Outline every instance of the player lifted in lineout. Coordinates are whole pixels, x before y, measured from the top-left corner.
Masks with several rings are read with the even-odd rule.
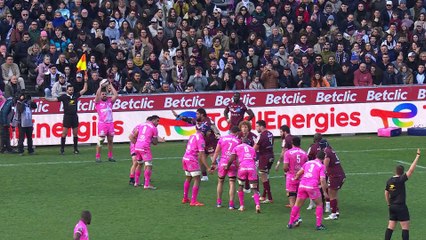
[[[183,195],[182,204],[190,203],[190,206],[204,206],[204,204],[198,201],[198,195],[201,177],[201,172],[200,163],[205,166],[206,170],[209,167],[206,161],[205,146],[205,142],[204,138],[207,133],[210,129],[209,125],[204,125],[198,129],[196,133],[190,136],[187,144],[185,153],[182,159],[182,167],[185,172],[186,178],[184,184],[184,188]],[[192,180],[194,180],[192,191],[191,201],[188,197],[190,185]]]
[[[138,164],[135,170],[135,181],[134,185],[135,187],[139,186],[140,182],[139,183],[140,178],[141,170],[142,165],[144,165],[144,179],[145,177],[144,185],[144,189],[149,189],[154,190],[157,188],[150,184],[150,181],[152,173],[152,161],[151,144],[155,145],[159,142],[165,142],[165,138],[159,137],[157,127],[161,118],[157,115],[153,115],[144,123],[137,125],[132,132],[129,137],[130,141],[135,144],[135,150],[137,158]]]
[[[322,224],[323,210],[323,205],[321,193],[318,187],[320,183],[325,195],[327,198],[327,187],[325,177],[325,167],[323,164],[325,157],[325,153],[321,151],[317,155],[317,159],[306,162],[302,167],[296,174],[293,180],[297,180],[301,178],[299,185],[296,201],[294,205],[291,210],[290,219],[287,226],[290,229],[299,226],[302,221],[300,217],[300,209],[303,205],[306,199],[309,198],[315,202],[316,206],[316,230],[325,230],[325,226]]]
[[[203,127],[204,125],[208,126],[211,131],[213,131],[215,137],[218,138],[220,137],[220,132],[208,116],[206,110],[203,108],[198,108],[196,111],[196,118],[187,117],[176,113],[173,109],[172,111],[173,115],[178,119],[182,120],[190,124],[195,125],[197,131]],[[216,147],[216,145],[217,141],[212,141],[211,137],[214,137],[209,135],[208,136],[209,137],[205,138],[206,142],[207,140],[205,148],[208,147],[206,150],[207,150],[207,154],[210,154],[214,153],[213,146]],[[202,176],[201,181],[208,181],[207,169],[202,164],[201,166]],[[216,159],[212,159],[213,162]],[[206,145],[208,144],[209,146]]]
[[[105,88],[100,84],[98,89],[96,93],[95,102],[95,107],[98,114],[98,142],[96,148],[96,162],[101,162],[101,147],[107,137],[108,155],[108,161],[115,162],[113,158],[113,144],[114,132],[113,109],[113,103],[118,99],[118,94],[114,87],[110,84]],[[113,97],[109,98],[107,95],[107,91],[111,91]]]
[[[217,167],[218,171],[217,197],[217,207],[222,207],[222,199],[223,185],[227,175],[229,179],[229,209],[234,210],[235,183],[237,175],[237,167],[233,164],[226,169],[229,159],[234,148],[242,142],[237,138],[240,130],[237,126],[231,128],[231,132],[228,136],[223,136],[220,138],[212,159],[216,159],[219,155],[221,156]],[[212,161],[211,171],[215,169],[217,164],[216,161]]]
[[[238,184],[239,182],[238,195],[240,204],[239,211],[245,211],[244,202],[244,193],[243,189],[246,180],[249,180],[251,189],[254,192],[253,197],[255,204],[256,212],[260,214],[260,206],[259,193],[257,189],[258,179],[255,162],[256,156],[256,152],[254,148],[248,144],[247,139],[244,139],[242,144],[236,146],[233,150],[229,161],[226,167],[228,169],[230,168],[234,161],[237,161],[238,169]]]

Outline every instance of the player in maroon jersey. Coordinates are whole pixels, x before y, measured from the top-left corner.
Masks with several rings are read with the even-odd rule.
[[[266,129],[266,123],[263,119],[256,122],[256,131],[260,134],[257,142],[254,147],[257,152],[258,152],[259,164],[258,168],[260,173],[260,178],[263,184],[264,190],[261,199],[262,203],[272,203],[273,201],[270,185],[268,177],[269,173],[274,161],[274,154],[273,149],[274,141],[274,137],[272,133]],[[266,199],[266,195],[269,197]]]
[[[284,159],[285,153],[286,151],[292,148],[292,141],[293,137],[290,132],[290,128],[286,125],[282,125],[280,128],[280,134],[282,141],[282,148],[279,160],[278,160],[276,165],[275,167],[275,171],[278,171],[279,167],[281,163]],[[291,208],[291,205],[289,201],[289,204],[286,205],[287,208]]]
[[[336,153],[328,143],[326,139],[322,139],[319,143],[321,149],[325,152],[326,156],[324,160],[324,164],[326,168],[326,173],[328,177],[328,194],[330,199],[331,213],[329,217],[325,218],[325,220],[334,220],[338,219],[339,214],[338,201],[338,192],[341,188],[344,183],[345,179],[345,173],[340,163],[340,161]]]
[[[308,160],[315,160],[318,152],[322,150],[321,149],[319,145],[319,143],[322,138],[322,134],[320,133],[315,133],[313,139],[313,144],[311,144],[307,152],[308,152]],[[330,200],[327,198],[325,202],[326,205],[325,210],[326,208],[326,212],[330,212]],[[309,210],[313,209],[316,207],[314,201],[310,200],[310,203],[306,210]]]
[[[249,121],[241,121],[238,126],[241,131],[239,135],[239,139],[243,142],[244,142],[253,147],[257,141],[257,135],[251,132],[252,129],[251,124]],[[249,180],[246,180],[245,185],[243,191],[246,193],[250,193],[251,191],[250,184]]]
[[[208,116],[206,110],[203,108],[198,108],[196,111],[196,116],[195,120],[194,118],[182,116],[178,114],[173,110],[172,111],[173,115],[178,119],[182,120],[191,124],[195,125],[197,131],[201,129],[204,125],[208,126],[214,134],[213,136],[207,136],[206,141],[206,149],[205,147],[206,154],[210,153],[211,155],[214,153],[215,149],[213,149],[212,146],[216,147],[217,141],[211,140],[211,137],[215,136],[217,138],[221,137],[220,136],[220,132]],[[201,181],[208,181],[207,169],[202,165],[201,164],[201,168],[202,174]]]
[[[246,112],[249,116],[248,121],[250,121],[253,117],[254,119],[254,114],[251,109],[248,109],[244,103],[240,100],[240,94],[239,92],[235,92],[233,96],[233,102],[232,102],[226,107],[224,111],[224,115],[227,120],[229,124],[229,129],[230,129],[234,126],[239,126],[239,123],[243,121]],[[231,117],[229,119],[229,112],[231,113]]]

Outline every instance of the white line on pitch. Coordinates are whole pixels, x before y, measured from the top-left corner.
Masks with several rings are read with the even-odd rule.
[[[385,175],[392,174],[392,172],[354,172],[350,173],[346,173],[346,176],[351,176],[368,175]],[[284,176],[271,176],[270,178],[274,179],[277,178],[284,178]]]
[[[410,166],[411,166],[412,163],[407,162],[403,161],[395,161],[395,162],[403,164]],[[418,168],[426,169],[426,167],[425,166],[417,165]]]

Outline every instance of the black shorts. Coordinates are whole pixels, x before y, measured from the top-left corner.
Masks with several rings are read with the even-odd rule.
[[[77,128],[79,124],[79,122],[78,115],[64,115],[63,122],[63,127],[68,128]]]
[[[390,205],[389,208],[389,220],[394,221],[409,221],[410,219],[408,208],[406,205]]]
[[[274,161],[274,156],[272,155],[268,155],[264,156],[259,156],[259,165],[258,167],[259,171],[268,173],[272,166]]]

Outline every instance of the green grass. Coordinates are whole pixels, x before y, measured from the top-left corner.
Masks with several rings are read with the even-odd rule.
[[[262,205],[262,215],[255,214],[252,199],[246,195],[246,212],[230,211],[225,208],[217,209],[215,203],[216,176],[210,176],[210,181],[202,183],[199,199],[207,205],[201,208],[192,208],[181,203],[184,174],[181,168],[181,158],[186,143],[175,142],[153,146],[154,161],[153,184],[159,188],[155,191],[145,191],[141,188],[134,188],[127,185],[130,162],[128,144],[117,144],[115,154],[118,163],[107,163],[95,164],[94,159],[94,146],[82,146],[80,155],[71,155],[71,147],[67,147],[65,156],[58,156],[59,147],[39,147],[35,156],[0,155],[0,229],[1,239],[72,239],[73,229],[83,208],[92,211],[93,218],[89,230],[91,239],[258,239],[284,239],[304,239],[309,240],[320,239],[335,240],[382,239],[387,225],[387,207],[384,200],[384,190],[385,184],[398,160],[411,163],[415,155],[415,146],[424,147],[424,138],[405,136],[390,139],[377,137],[372,135],[362,135],[352,137],[328,137],[329,141],[337,151],[348,176],[340,195],[341,218],[337,221],[325,222],[328,231],[318,232],[314,231],[315,217],[313,211],[302,210],[303,224],[298,229],[288,230],[285,226],[289,218],[289,210],[283,206],[287,203],[282,173],[272,173],[271,184],[275,202],[270,205]],[[410,234],[412,239],[423,239],[426,233],[423,203],[426,196],[424,189],[426,178],[426,169],[418,168],[407,184],[408,204],[412,220]],[[305,150],[313,138],[305,136],[302,141]],[[401,232],[398,228],[394,233],[394,239],[400,239]],[[228,201],[226,186],[224,197],[224,204]],[[279,152],[279,140],[274,151]],[[426,166],[422,158],[418,164]]]

